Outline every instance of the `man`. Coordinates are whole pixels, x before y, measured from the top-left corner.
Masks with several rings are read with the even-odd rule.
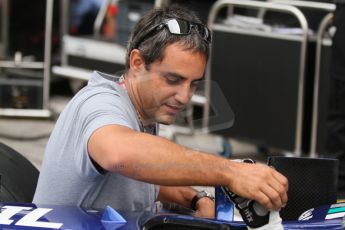
[[[199,193],[187,185],[224,185],[241,196],[256,200],[268,209],[280,209],[287,201],[287,191],[288,183],[286,178],[271,168],[260,164],[253,165],[231,161],[214,155],[195,151],[183,147],[156,135],[158,127],[157,123],[170,124],[174,122],[177,115],[186,105],[195,91],[198,83],[203,77],[209,51],[210,35],[208,30],[193,13],[188,10],[175,6],[162,9],[155,9],[147,13],[138,23],[132,33],[128,46],[128,53],[125,74],[119,79],[95,72],[91,78],[88,85],[75,96],[63,111],[49,140],[34,200],[34,203],[68,204],[99,208],[109,205],[116,209],[135,210],[150,209],[156,200],[173,202],[196,210],[196,216],[214,217],[214,202],[204,193]]]

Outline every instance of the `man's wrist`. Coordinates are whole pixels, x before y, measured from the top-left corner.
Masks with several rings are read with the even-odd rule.
[[[205,198],[209,199],[213,201],[215,200],[214,196],[208,192],[206,191],[200,191],[192,198],[191,203],[191,208],[192,210],[196,210],[196,207],[199,200]]]

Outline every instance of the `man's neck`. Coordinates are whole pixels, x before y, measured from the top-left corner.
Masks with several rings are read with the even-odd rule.
[[[153,123],[151,123],[147,122],[147,119],[145,119],[145,113],[144,113],[142,104],[140,98],[135,82],[132,77],[130,77],[127,75],[124,79],[124,86],[135,109],[137,114],[138,119],[140,123],[143,128],[148,127],[153,125]]]

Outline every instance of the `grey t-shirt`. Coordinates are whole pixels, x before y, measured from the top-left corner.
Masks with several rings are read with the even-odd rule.
[[[47,145],[38,183],[33,201],[34,203],[41,204],[75,205],[90,208],[103,208],[109,205],[114,208],[120,210],[142,210],[152,208],[157,196],[158,187],[153,185],[128,178],[116,173],[107,172],[103,175],[96,169],[89,156],[87,148],[87,143],[92,133],[99,128],[111,124],[123,125],[135,130],[140,131],[140,129],[135,110],[126,91],[117,83],[118,78],[97,72],[94,72],[89,80],[88,85],[81,90],[72,99],[61,114],[52,133]],[[114,151],[114,154],[121,154],[121,152]]]

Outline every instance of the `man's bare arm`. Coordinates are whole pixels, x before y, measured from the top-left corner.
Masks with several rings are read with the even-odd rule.
[[[287,191],[288,183],[286,178],[274,170],[264,165],[258,164],[245,164],[232,161],[210,154],[195,151],[183,147],[163,138],[147,134],[134,131],[126,127],[118,125],[109,125],[96,130],[91,136],[88,143],[88,150],[91,158],[99,164],[105,170],[118,173],[131,178],[154,184],[173,186],[200,185],[212,186],[217,185],[227,186],[234,192],[241,196],[251,199],[255,199],[269,209],[277,209],[287,202]]]
[[[222,158],[209,154],[198,152],[185,148],[170,141],[164,138],[134,131],[126,127],[117,125],[109,125],[96,130],[90,138],[88,145],[89,154],[101,167],[108,171],[116,172],[131,178],[155,184],[173,186],[198,185],[212,185],[216,184],[228,186],[232,178],[224,178],[231,174],[231,168],[227,164],[231,162]]]

